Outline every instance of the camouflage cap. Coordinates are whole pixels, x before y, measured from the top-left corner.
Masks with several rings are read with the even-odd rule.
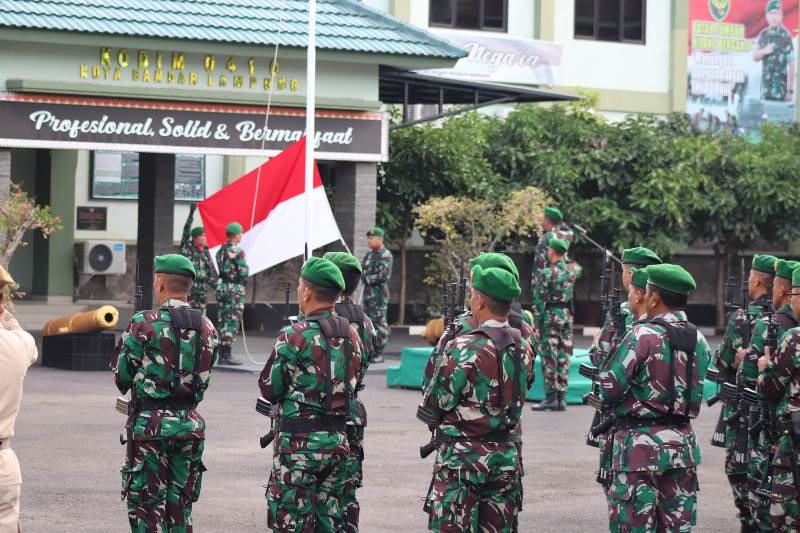
[[[519,272],[513,260],[505,254],[492,252],[485,252],[474,258],[469,260],[470,271],[474,266],[479,265],[485,269],[488,268],[500,268],[509,272],[519,281]]]
[[[775,268],[776,276],[792,281],[793,273],[800,266],[800,262],[788,260],[778,259],[775,263]]]
[[[563,221],[563,214],[559,208],[553,206],[544,208],[544,215],[549,218],[554,220]]]
[[[226,235],[237,235],[243,233],[243,226],[239,223],[234,221],[228,224],[226,228]]]
[[[649,249],[642,247],[634,247],[623,250],[622,259],[622,263],[634,265],[645,266],[663,263],[659,256]]]
[[[323,258],[332,262],[343,272],[346,270],[354,271],[358,273],[362,273],[362,266],[359,260],[351,254],[346,252],[328,252],[324,254]]]
[[[569,247],[569,243],[565,240],[553,238],[549,240],[548,244],[548,248],[550,248],[562,254],[564,254],[568,251]]]
[[[192,277],[193,280],[196,276],[196,271],[194,266],[188,258],[180,254],[166,254],[168,255],[156,256],[154,261],[155,267],[155,273],[166,273]]]
[[[511,302],[522,293],[518,281],[509,271],[499,268],[494,267],[484,268],[479,265],[472,267],[472,286],[479,292],[497,300],[503,302]]]
[[[782,9],[782,1],[780,0],[769,0],[766,4],[765,11],[769,11],[773,10]]]
[[[383,229],[379,227],[375,227],[367,231],[367,237],[384,237],[385,234]]]
[[[754,255],[752,262],[752,269],[760,272],[772,275],[776,274],[775,273],[775,263],[777,260],[777,258],[771,255]]]
[[[196,237],[204,234],[204,229],[202,226],[198,226],[191,229],[191,235],[192,237]]]
[[[328,288],[335,288],[341,291],[345,288],[344,280],[341,271],[332,261],[317,257],[310,257],[303,266],[301,272],[301,277],[317,286]]]
[[[647,270],[648,267],[642,267],[644,268],[632,269],[631,272],[632,276],[631,280],[631,284],[639,288],[645,289],[649,278]]]
[[[696,288],[696,282],[689,272],[679,265],[671,264],[660,264],[647,266],[648,283],[662,289],[678,294],[687,294]]]

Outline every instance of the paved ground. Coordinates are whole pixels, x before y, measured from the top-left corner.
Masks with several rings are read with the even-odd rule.
[[[117,442],[124,418],[113,410],[116,392],[109,373],[78,373],[35,367],[26,380],[23,410],[18,422],[15,446],[23,467],[23,528],[24,532],[111,533],[127,531],[124,504],[119,500],[119,470],[125,449]],[[202,408],[209,427],[205,461],[208,468],[200,501],[194,511],[196,531],[236,533],[266,530],[266,514],[263,494],[271,455],[258,447],[258,438],[265,430],[265,419],[253,411],[257,390],[255,374],[218,371]],[[589,408],[580,406],[561,414],[525,412],[525,508],[521,521],[521,532],[584,532],[606,530],[605,501],[595,480],[596,452],[583,444],[591,413]],[[420,504],[430,479],[431,461],[418,458],[418,446],[428,441],[428,432],[414,417],[419,392],[385,388],[385,364],[371,368],[364,397],[370,413],[366,439],[365,487],[361,491],[363,532],[425,531],[426,522]],[[708,445],[718,411],[717,407],[705,410],[695,425],[703,445],[704,461],[699,473],[701,486],[698,531],[737,531],[731,499],[723,474],[723,452]]]

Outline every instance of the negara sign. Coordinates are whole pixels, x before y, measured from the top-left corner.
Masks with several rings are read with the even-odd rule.
[[[305,119],[303,110],[272,108],[268,118],[262,107],[206,105],[182,103],[40,96],[0,93],[0,146],[17,147],[68,148],[78,149],[217,154],[230,155],[267,155],[281,151],[304,135]],[[388,157],[386,116],[381,112],[319,111],[316,115],[315,145],[318,159],[360,161],[385,161]]]

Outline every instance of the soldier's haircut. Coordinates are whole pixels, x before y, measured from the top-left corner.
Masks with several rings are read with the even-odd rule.
[[[544,218],[548,221],[555,226],[558,226],[562,221],[545,215]]]
[[[162,279],[168,292],[180,294],[188,294],[192,287],[193,282],[191,277],[177,274],[167,273],[158,273],[157,275]]]
[[[756,270],[753,270],[754,275],[758,278],[762,279],[762,280],[765,284],[769,284],[773,279],[775,277],[771,274],[764,272]]]
[[[671,309],[682,310],[685,308],[688,302],[688,294],[679,294],[651,284],[648,284],[651,289],[659,294],[662,301],[665,305]]]
[[[344,269],[342,272],[345,284],[345,289],[341,292],[351,295],[355,292],[359,284],[361,277],[360,273],[354,270]]]
[[[310,289],[316,300],[323,302],[327,302],[334,303],[341,292],[336,288],[324,287],[314,284],[303,277],[306,286]]]
[[[474,291],[481,296],[486,300],[488,310],[494,315],[508,315],[510,311],[511,302],[502,302],[477,290],[473,288]]]

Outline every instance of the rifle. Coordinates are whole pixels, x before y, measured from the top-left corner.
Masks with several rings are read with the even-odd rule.
[[[734,404],[736,408],[733,414],[726,419],[725,423],[729,426],[738,424],[737,438],[733,445],[734,463],[746,463],[747,447],[749,405],[745,402],[743,396],[744,390],[750,384],[745,382],[745,377],[738,371],[735,379],[736,395]],[[749,308],[749,290],[746,272],[745,260],[742,256],[740,260],[740,309],[744,310],[744,321],[741,331],[743,347],[749,346],[752,335],[751,314]],[[726,382],[723,386],[723,399],[726,396]],[[728,392],[732,388],[727,387]]]
[[[270,427],[268,433],[260,437],[260,445],[262,449],[266,448],[274,439],[279,430],[279,426],[276,422],[279,416],[280,411],[279,406],[273,404],[262,397],[258,397],[256,403],[255,411],[270,419]],[[292,318],[289,314],[290,310],[290,299],[291,283],[287,282],[284,289],[285,293],[285,299],[284,314],[282,318],[286,325],[292,325]]]
[[[134,387],[131,387],[131,394],[130,398],[123,396],[116,397],[115,409],[119,412],[128,416],[125,427],[125,434],[120,434],[119,437],[120,444],[126,446],[126,460],[128,465],[132,466],[134,453],[133,446],[134,437],[133,432],[136,402]],[[134,302],[134,315],[143,309],[143,290],[140,277],[139,260],[137,256],[135,275]],[[179,379],[178,375],[175,379]]]
[[[572,223],[566,223],[567,225],[579,234],[591,244],[600,250],[608,257],[612,259],[616,262],[622,267],[623,262],[607,249],[603,246],[591,238],[588,234],[588,230],[576,224]]]

